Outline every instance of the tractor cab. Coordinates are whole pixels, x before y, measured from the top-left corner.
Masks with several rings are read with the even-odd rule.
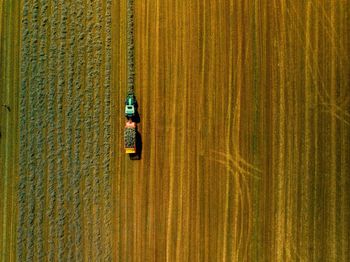
[[[134,96],[135,95],[128,95],[125,101],[125,115],[127,118],[131,118],[135,116],[135,112],[136,100]]]

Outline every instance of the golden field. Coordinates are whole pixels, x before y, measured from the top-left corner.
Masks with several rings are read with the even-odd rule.
[[[124,104],[127,83],[126,38],[126,1],[46,0],[1,0],[0,11],[0,105],[0,261],[256,261],[349,261],[350,181],[350,1],[346,0],[252,0],[134,1],[135,19],[136,96],[138,100],[140,117],[139,129],[142,139],[141,160],[131,160],[123,150]]]

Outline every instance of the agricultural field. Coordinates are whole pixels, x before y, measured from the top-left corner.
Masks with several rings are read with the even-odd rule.
[[[225,1],[198,0],[188,1],[134,0],[135,75],[135,94],[138,101],[140,118],[138,125],[140,154],[138,160],[132,160],[124,152],[124,102],[128,84],[127,67],[127,1],[107,0],[0,0],[0,132],[0,261],[254,261],[350,261],[350,33],[350,1],[229,0]]]
[[[17,93],[10,89],[7,93],[18,98],[17,141],[11,145],[17,148],[17,172],[12,172],[17,184],[7,196],[16,199],[11,204],[17,216],[12,218],[11,227],[3,226],[5,232],[15,227],[16,231],[3,236],[3,250],[11,248],[13,253],[3,253],[3,261],[15,259],[19,261],[83,261],[112,260],[112,234],[113,230],[112,216],[111,137],[111,10],[112,1],[65,1],[27,0],[16,6],[21,13],[20,33],[14,41],[20,44],[9,59],[15,54],[20,54],[18,72],[19,80]],[[4,186],[14,179],[9,172],[4,181]],[[13,1],[7,1],[3,6],[14,9]],[[11,132],[8,127],[5,132]]]

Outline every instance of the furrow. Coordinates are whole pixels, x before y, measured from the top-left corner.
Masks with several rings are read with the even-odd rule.
[[[49,54],[49,73],[47,105],[47,112],[45,121],[47,122],[47,134],[48,132],[46,143],[48,146],[47,154],[48,184],[47,188],[48,200],[47,217],[49,225],[48,232],[48,261],[54,261],[56,257],[56,228],[55,224],[56,210],[56,170],[55,158],[56,154],[55,135],[56,135],[55,126],[55,121],[56,117],[55,110],[56,85],[57,81],[56,69],[57,61],[57,46],[58,14],[57,4],[58,6],[58,0],[53,0],[51,3],[50,37]]]
[[[95,67],[94,87],[93,89],[94,93],[93,116],[93,170],[93,219],[94,217],[93,226],[93,243],[96,250],[95,254],[97,260],[100,258],[102,253],[101,248],[101,225],[100,221],[101,217],[100,194],[100,142],[99,144],[100,136],[100,127],[101,103],[100,90],[101,76],[100,72],[102,63],[102,36],[101,32],[102,28],[102,9],[101,0],[95,2],[95,7],[94,5],[96,23],[94,26],[95,33],[94,42],[95,59],[94,63]]]
[[[64,112],[63,108],[64,104],[64,97],[66,81],[65,82],[66,75],[65,66],[66,58],[67,20],[68,11],[66,1],[61,0],[59,4],[61,8],[60,29],[58,43],[58,73],[57,98],[57,104],[56,111],[57,117],[56,126],[57,134],[56,138],[57,148],[56,154],[57,174],[57,211],[58,213],[56,217],[57,234],[58,244],[56,252],[58,261],[65,261],[64,250],[65,242],[64,244],[65,228],[64,228],[66,217],[66,213],[64,199],[64,193],[65,189],[64,182],[64,161],[63,157],[64,153],[64,132],[63,134],[64,126],[63,127],[64,119]]]
[[[75,252],[75,261],[83,261],[82,238],[82,230],[83,228],[81,218],[81,191],[82,169],[81,165],[82,161],[82,153],[81,146],[83,130],[82,113],[82,105],[84,94],[83,89],[82,76],[84,72],[85,61],[84,57],[85,49],[84,38],[85,40],[84,25],[84,4],[82,0],[76,0],[76,7],[77,12],[76,19],[76,29],[78,38],[77,41],[77,51],[78,59],[76,69],[76,76],[74,84],[75,88],[74,112],[76,112],[74,131],[74,142],[73,179],[74,189],[73,200],[74,212]]]
[[[69,6],[70,27],[69,34],[69,52],[68,65],[67,88],[67,93],[65,117],[65,132],[66,136],[65,153],[65,157],[67,161],[66,171],[69,188],[67,188],[66,194],[65,198],[69,206],[69,216],[67,216],[68,229],[67,236],[66,248],[67,256],[67,261],[74,261],[74,252],[73,248],[74,242],[74,234],[73,236],[74,228],[73,220],[74,206],[73,202],[74,184],[73,170],[74,166],[73,160],[74,156],[73,153],[74,145],[74,136],[73,132],[74,122],[76,114],[73,107],[74,106],[73,99],[75,94],[74,90],[75,66],[75,59],[76,61],[75,51],[76,45],[75,18],[77,14],[76,10],[75,1],[72,1]]]
[[[92,259],[93,255],[92,234],[93,219],[92,218],[92,179],[93,157],[92,153],[93,147],[93,114],[92,112],[93,108],[93,93],[95,77],[94,66],[94,49],[93,36],[94,32],[93,28],[94,24],[94,12],[93,1],[89,0],[88,2],[86,18],[87,20],[87,24],[85,30],[87,35],[86,42],[86,68],[87,72],[86,77],[86,84],[84,96],[84,160],[83,165],[84,183],[84,214],[86,223],[84,225],[84,232],[85,254],[87,259]]]
[[[38,67],[37,78],[38,82],[36,87],[37,91],[38,99],[36,102],[35,109],[37,113],[35,127],[36,125],[36,138],[37,136],[36,147],[37,151],[35,156],[36,160],[36,175],[37,183],[35,196],[36,202],[36,221],[35,225],[36,231],[35,233],[36,237],[36,250],[35,250],[38,261],[43,261],[45,252],[44,249],[44,242],[43,227],[45,204],[44,182],[45,168],[45,134],[44,130],[46,122],[42,121],[42,120],[45,115],[45,103],[46,69],[46,59],[47,23],[47,18],[46,14],[48,7],[46,0],[41,0],[40,5],[40,17],[39,40]]]

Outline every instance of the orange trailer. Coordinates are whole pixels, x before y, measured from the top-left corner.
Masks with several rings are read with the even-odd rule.
[[[131,119],[126,122],[126,123],[124,131],[124,146],[126,154],[131,154],[136,153],[136,124],[134,121],[133,123]]]

